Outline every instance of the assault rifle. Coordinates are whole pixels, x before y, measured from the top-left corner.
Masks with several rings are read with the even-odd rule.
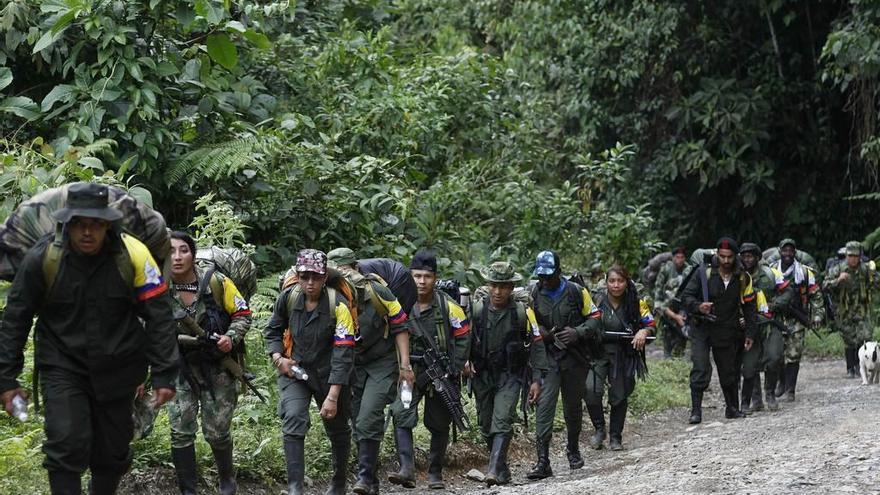
[[[471,425],[462,405],[460,386],[456,385],[457,377],[446,353],[440,351],[433,339],[423,333],[417,327],[415,333],[426,345],[422,355],[411,355],[411,360],[422,362],[425,368],[425,374],[449,412],[456,427],[463,430],[471,430]]]
[[[759,314],[757,324],[758,326],[767,325],[777,328],[785,337],[789,336],[793,333],[790,328],[786,326],[781,322],[773,318],[769,318]]]
[[[189,335],[178,335],[178,341],[181,345],[194,347],[204,345],[216,346],[219,336],[213,333],[209,335],[190,315],[183,311],[176,311],[173,318],[179,323],[189,332]],[[225,354],[219,360],[220,367],[231,374],[234,378],[238,380],[250,390],[266,405],[267,400],[257,389],[253,383],[255,377],[252,373],[245,371],[241,365],[229,355]]]
[[[632,340],[635,335],[627,332],[622,332],[605,331],[603,334],[603,340],[615,341],[620,340]],[[646,339],[648,341],[652,341],[656,339],[656,336],[647,336]]]

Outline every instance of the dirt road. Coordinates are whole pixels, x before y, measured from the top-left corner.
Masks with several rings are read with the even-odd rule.
[[[822,361],[803,364],[796,403],[782,403],[779,412],[761,412],[740,420],[724,420],[717,381],[708,395],[703,424],[696,426],[686,424],[687,410],[681,409],[666,412],[631,424],[624,433],[625,452],[584,451],[587,467],[571,472],[558,448],[553,467],[558,476],[538,483],[519,484],[527,467],[524,462],[513,467],[517,485],[487,489],[474,482],[455,483],[452,493],[554,495],[580,494],[709,493],[765,494],[840,493],[880,493],[880,386],[862,386],[858,380],[844,378],[842,361]]]

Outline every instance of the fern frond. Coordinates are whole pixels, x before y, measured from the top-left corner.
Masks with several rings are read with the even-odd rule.
[[[250,136],[221,143],[212,144],[191,151],[172,164],[165,174],[166,183],[177,183],[185,179],[191,185],[195,184],[205,178],[215,180],[233,175],[247,168],[255,169],[259,172],[265,172],[263,164],[264,155],[261,151],[266,147],[273,147],[267,141],[275,140],[268,136]]]

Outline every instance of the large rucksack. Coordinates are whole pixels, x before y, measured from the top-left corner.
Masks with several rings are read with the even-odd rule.
[[[55,236],[47,250],[43,263],[47,287],[51,286],[57,274],[64,234],[63,227],[51,214],[65,206],[68,191],[72,183],[44,191],[21,203],[0,228],[0,279],[12,281],[26,253],[41,239],[51,234]],[[170,238],[162,215],[121,188],[108,185],[109,205],[124,214],[118,223],[123,233],[133,236],[145,244],[154,258],[163,268],[163,273],[167,274],[170,250]],[[129,266],[117,256],[117,264],[124,279],[133,283],[133,274]]]
[[[338,294],[342,294],[348,303],[348,307],[355,327],[356,335],[358,330],[358,290],[338,269],[328,268],[325,286],[330,303],[331,315],[335,327],[336,319],[334,305]],[[283,289],[293,286],[288,296],[286,306],[288,319],[293,311],[296,301],[303,294],[302,287],[285,276],[287,285],[283,285]],[[284,357],[291,358],[293,354],[293,337],[288,327],[283,334]]]
[[[255,265],[245,253],[237,248],[224,248],[212,246],[207,248],[199,249],[196,254],[195,261],[198,266],[206,270],[209,275],[216,271],[231,279],[234,284],[245,300],[249,302],[256,290],[257,284],[257,270]],[[209,283],[215,300],[219,306],[223,308],[223,285],[216,277],[210,276]]]
[[[642,283],[646,286],[648,290],[653,291],[655,283],[661,269],[673,256],[671,252],[666,251],[659,253],[650,259],[645,267],[641,270],[640,277]]]
[[[405,312],[409,315],[417,299],[417,290],[411,272],[403,264],[398,261],[386,258],[371,258],[358,261],[358,267],[361,273],[366,274],[376,274],[386,282],[387,286],[395,296]]]

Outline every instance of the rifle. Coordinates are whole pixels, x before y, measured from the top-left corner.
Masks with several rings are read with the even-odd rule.
[[[622,332],[605,331],[603,334],[603,340],[606,340],[604,337],[611,337],[607,339],[608,340],[632,340],[635,335],[627,332]],[[652,341],[657,338],[654,336],[647,336],[645,340]]]
[[[411,355],[411,361],[421,361],[425,367],[425,373],[452,417],[454,426],[460,429],[471,430],[469,420],[462,406],[460,384],[457,387],[452,378],[457,376],[452,367],[447,354],[440,351],[433,339],[424,334],[417,324],[413,326],[415,335],[427,344],[422,355]]]
[[[776,328],[782,332],[783,336],[789,336],[793,333],[790,328],[786,327],[783,323],[773,318],[768,318],[762,315],[759,315],[757,325],[759,326],[764,325],[768,325],[772,326]]]
[[[818,332],[817,328],[814,328],[808,314],[802,308],[791,303],[790,302],[783,312],[788,316],[790,316],[800,323],[806,328],[809,328],[815,335],[821,339],[825,339],[825,336]]]
[[[556,338],[555,334],[560,330],[558,327],[554,326],[546,333],[551,338],[553,346],[562,351],[566,351],[574,357],[578,361],[585,365],[588,369],[590,366],[590,360],[575,346],[568,346],[560,340]]]
[[[529,406],[528,402],[529,392],[531,385],[531,371],[530,366],[525,366],[523,370],[523,385],[521,388],[521,400],[520,409],[523,415],[523,418],[525,429],[528,430],[528,410]]]
[[[183,345],[215,345],[219,338],[216,334],[208,335],[192,317],[183,311],[176,311],[173,318],[184,327],[191,334],[178,336],[178,341]],[[242,366],[229,355],[225,354],[219,360],[220,367],[231,374],[234,378],[238,380],[249,389],[266,405],[267,399],[257,390],[253,383],[255,376],[251,373],[244,370]]]

